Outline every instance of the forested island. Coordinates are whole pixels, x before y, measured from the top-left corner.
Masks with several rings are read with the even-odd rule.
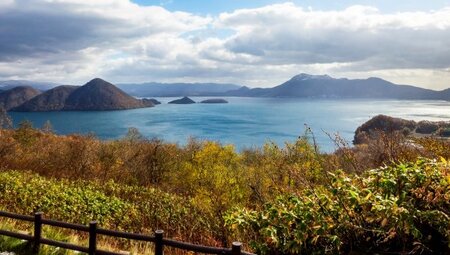
[[[217,142],[191,140],[184,146],[155,139],[147,139],[132,127],[122,139],[103,141],[91,135],[55,135],[49,123],[41,128],[33,128],[30,122],[21,122],[16,129],[6,128],[8,121],[1,121],[0,138],[0,210],[26,214],[42,210],[48,218],[84,224],[95,218],[102,227],[142,233],[148,233],[157,228],[164,229],[167,237],[205,245],[228,246],[230,241],[238,239],[245,243],[245,249],[261,254],[338,253],[382,253],[449,254],[450,194],[449,140],[435,137],[439,129],[448,129],[448,123],[444,123],[427,136],[416,136],[404,131],[404,125],[417,133],[424,125],[383,116],[378,116],[359,127],[355,135],[356,145],[350,146],[339,138],[335,138],[337,149],[332,153],[321,153],[315,144],[310,130],[296,140],[281,146],[270,142],[262,147],[236,151],[233,145],[224,145]],[[110,250],[133,250],[141,254],[149,251],[127,243],[103,241],[102,245]],[[2,237],[2,247],[12,250],[19,248],[10,239]],[[82,238],[73,233],[59,232],[66,239],[76,243]],[[27,226],[13,225],[27,231]],[[2,225],[12,227],[9,222]]]
[[[160,102],[150,99],[137,99],[127,94],[112,84],[99,78],[95,78],[82,86],[73,86],[61,85],[43,92],[37,90],[29,86],[19,86],[6,91],[0,92],[0,107],[4,108],[8,111],[42,112],[49,111],[95,111],[118,110],[133,109],[137,108],[152,107]]]

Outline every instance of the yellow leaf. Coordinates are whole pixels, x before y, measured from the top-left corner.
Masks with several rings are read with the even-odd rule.
[[[388,224],[388,219],[386,218],[384,218],[381,223],[382,228],[383,227],[386,226],[387,222]]]

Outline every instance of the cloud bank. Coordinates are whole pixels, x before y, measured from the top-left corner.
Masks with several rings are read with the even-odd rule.
[[[101,0],[95,1],[73,0],[5,0],[0,2],[0,79],[29,79],[81,84],[93,77],[101,77],[117,82],[166,81],[166,82],[193,81],[233,82],[253,86],[274,86],[298,73],[305,72],[317,74],[327,73],[339,77],[362,78],[370,76],[378,76],[399,83],[408,83],[436,89],[450,88],[450,7],[428,12],[409,12],[386,14],[371,6],[351,6],[343,10],[325,11],[306,9],[291,3],[270,5],[259,8],[237,10],[215,16],[201,16],[184,12],[172,12],[158,6],[140,6],[127,0]]]

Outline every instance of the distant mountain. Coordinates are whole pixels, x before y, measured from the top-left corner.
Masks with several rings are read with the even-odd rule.
[[[121,89],[116,88],[117,95],[122,95],[125,93],[138,97],[170,97],[193,96],[229,96],[252,97],[286,97],[309,98],[359,98],[388,99],[409,99],[450,100],[450,88],[442,91],[437,91],[406,85],[398,85],[379,78],[357,79],[349,79],[345,78],[337,79],[331,77],[327,75],[313,75],[301,73],[280,85],[270,88],[252,88],[231,84],[207,83],[153,83],[131,84],[121,84],[117,86]],[[0,91],[9,88],[24,84],[28,84],[38,90],[45,90],[56,86],[56,84],[27,81],[0,81]],[[111,106],[103,105],[92,105],[94,101],[89,101],[90,106],[108,109]],[[143,104],[148,106],[152,100],[141,100],[137,105]],[[136,106],[136,102],[132,103],[125,100],[123,105],[118,107],[127,107],[126,104]],[[82,103],[88,103],[89,99],[87,99]],[[106,89],[104,95],[108,94]]]
[[[31,87],[27,86],[20,86],[5,91],[1,91],[0,94],[0,107],[2,107],[6,110],[8,111],[15,107],[16,107],[31,99],[36,96],[40,94],[41,92]]]
[[[95,78],[86,84],[73,91],[67,98],[63,110],[80,110],[84,111],[97,110],[117,110],[139,108],[148,107],[152,107],[155,105],[149,100],[139,100],[127,94],[112,84],[99,78]]]
[[[61,84],[46,82],[40,82],[24,80],[7,80],[5,81],[0,81],[0,90],[5,90],[20,86],[28,86],[41,91],[45,91],[60,85]]]
[[[405,85],[398,85],[379,78],[357,79],[336,79],[326,75],[319,75],[299,74],[288,81],[278,86],[271,88],[259,88],[249,89],[245,87],[232,91],[228,91],[223,95],[234,96],[265,97],[288,97],[311,98],[367,98],[400,99],[427,99],[450,100],[450,89],[442,91],[437,91]]]
[[[242,86],[231,84],[209,83],[159,83],[151,82],[153,83],[131,84],[119,84],[118,87],[131,95],[139,97],[167,97],[190,96],[212,96],[222,94],[228,91],[238,89]]]
[[[78,86],[74,86],[62,85],[64,86],[59,86],[49,90],[39,95],[38,95],[19,106],[12,109],[12,111],[23,111],[27,112],[32,111],[30,112],[39,111],[59,111],[64,109],[66,100],[72,92],[79,88]]]
[[[183,98],[175,100],[168,102],[168,104],[195,104],[196,102],[191,99],[187,97],[183,97]]]

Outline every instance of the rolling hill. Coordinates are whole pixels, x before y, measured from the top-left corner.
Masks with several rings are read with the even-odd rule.
[[[64,109],[66,100],[70,94],[78,88],[77,86],[73,86],[63,85],[64,86],[59,86],[49,90],[39,95],[38,95],[19,106],[12,109],[14,111],[32,112],[37,111],[58,111]]]
[[[31,87],[27,86],[19,86],[8,90],[2,91],[0,91],[0,107],[2,107],[6,110],[8,111],[15,107],[16,107],[31,99],[36,96],[40,94],[41,92]]]

